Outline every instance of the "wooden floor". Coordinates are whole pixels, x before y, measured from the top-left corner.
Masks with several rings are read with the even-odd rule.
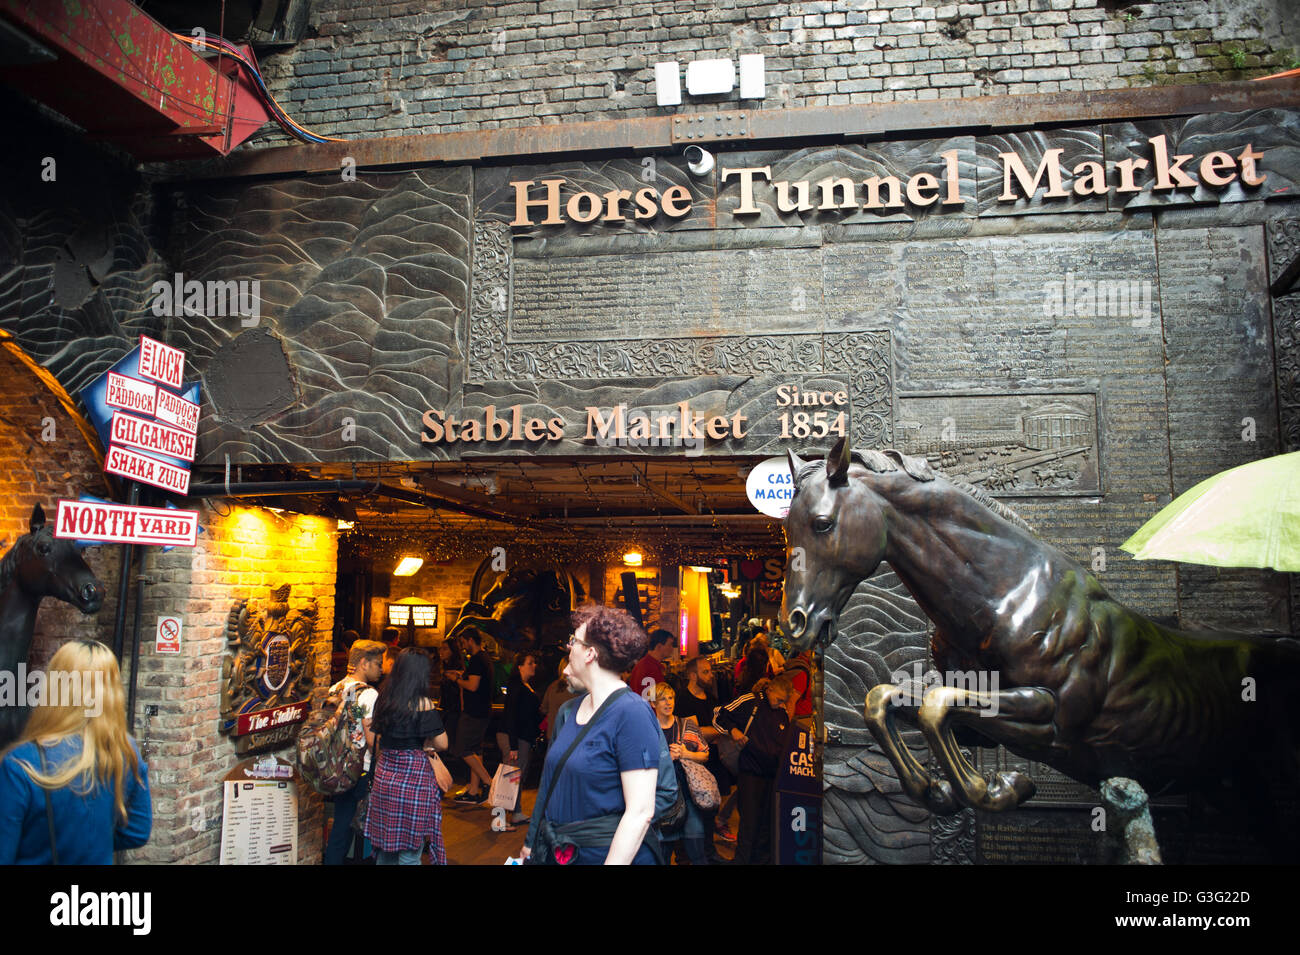
[[[460,782],[443,801],[443,837],[449,865],[503,865],[508,857],[519,857],[528,825],[523,823],[513,832],[491,832],[491,811],[485,803],[479,805],[457,804],[452,797],[464,787]],[[536,797],[536,789],[525,788],[522,798],[522,810],[530,814]],[[729,860],[734,850],[734,844],[717,839],[715,843],[719,855]],[[736,829],[736,817],[734,812],[729,821],[732,831]],[[427,854],[422,862],[428,863]]]

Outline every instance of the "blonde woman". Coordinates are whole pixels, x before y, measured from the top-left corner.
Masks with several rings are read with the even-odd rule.
[[[96,641],[80,639],[67,642],[57,651],[48,666],[45,699],[34,706],[25,729],[0,762],[0,864],[112,864],[114,851],[145,845],[151,832],[152,814],[146,766],[126,728],[125,699],[117,661],[109,648]]]

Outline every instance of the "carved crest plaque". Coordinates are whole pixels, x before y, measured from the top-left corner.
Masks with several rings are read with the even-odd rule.
[[[314,677],[311,661],[311,648],[316,629],[318,609],[314,597],[298,608],[289,607],[290,584],[286,584],[272,590],[269,599],[244,599],[234,603],[227,623],[227,652],[223,667],[220,719],[222,732],[235,738],[236,751],[241,754],[287,746],[295,740],[299,723],[307,716]]]

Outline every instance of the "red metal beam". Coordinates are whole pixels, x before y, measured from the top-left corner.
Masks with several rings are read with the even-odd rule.
[[[233,78],[218,71],[162,25],[125,0],[94,0],[90,2],[28,2],[24,0],[0,0],[0,16],[57,55],[55,61],[12,66],[0,70],[0,78],[72,120],[93,137],[110,141],[141,159],[168,159],[228,153],[232,108],[236,101]]]

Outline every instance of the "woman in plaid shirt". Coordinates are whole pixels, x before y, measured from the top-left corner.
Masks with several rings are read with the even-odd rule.
[[[364,832],[377,849],[377,863],[419,865],[426,840],[429,844],[431,864],[447,864],[441,829],[441,793],[432,769],[430,752],[447,748],[448,742],[441,718],[428,694],[431,667],[427,655],[419,649],[406,649],[399,655],[392,672],[382,685],[375,704],[372,727],[378,738],[379,755],[372,784]]]

